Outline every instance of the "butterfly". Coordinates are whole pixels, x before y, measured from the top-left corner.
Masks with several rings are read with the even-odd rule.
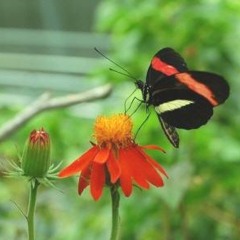
[[[175,128],[184,129],[195,129],[207,123],[213,114],[213,108],[225,102],[229,95],[229,85],[223,77],[214,73],[201,71],[189,70],[186,63],[179,53],[178,53],[173,49],[168,47],[160,50],[154,55],[148,69],[145,83],[139,79],[135,81],[136,86],[142,91],[143,101],[148,108],[151,104],[154,108],[164,132],[168,139],[174,147],[179,148],[179,136]]]

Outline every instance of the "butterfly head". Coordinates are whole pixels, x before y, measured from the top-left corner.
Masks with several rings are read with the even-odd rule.
[[[142,91],[143,91],[144,87],[144,85],[145,85],[143,81],[139,80],[136,80],[135,83],[136,87]]]
[[[135,83],[138,89],[140,89],[142,93],[143,97],[143,101],[148,104],[150,103],[150,97],[151,99],[150,92],[150,86],[142,81],[141,80],[137,80]]]

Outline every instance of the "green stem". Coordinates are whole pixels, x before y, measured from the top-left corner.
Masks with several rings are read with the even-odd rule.
[[[119,235],[119,206],[120,196],[118,190],[116,186],[113,186],[109,189],[111,190],[112,208],[112,225],[111,236],[110,240],[117,240]]]
[[[27,218],[28,228],[28,238],[29,240],[33,240],[35,239],[34,228],[34,221],[35,209],[37,193],[37,190],[40,183],[36,179],[32,179],[34,180],[31,180],[30,191],[29,197],[28,210],[26,218]]]

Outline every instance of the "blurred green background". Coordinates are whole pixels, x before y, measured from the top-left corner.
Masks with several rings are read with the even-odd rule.
[[[43,93],[49,91],[55,96],[62,96],[87,90],[108,83],[113,84],[113,94],[106,99],[42,113],[34,118],[0,143],[0,239],[26,239],[26,222],[13,202],[18,204],[25,212],[28,196],[28,186],[25,180],[6,178],[3,173],[4,167],[9,159],[17,160],[29,132],[42,126],[50,133],[53,147],[52,158],[55,163],[62,161],[64,166],[73,161],[90,146],[89,142],[92,138],[92,126],[97,115],[123,112],[123,102],[135,88],[133,83],[125,77],[109,71],[109,67],[117,68],[99,56],[92,48],[97,47],[128,70],[137,78],[144,80],[151,57],[161,48],[168,46],[178,50],[186,60],[190,69],[195,69],[216,72],[224,76],[229,82],[231,89],[231,96],[224,105],[217,108],[213,117],[206,126],[190,131],[180,130],[180,149],[174,149],[168,142],[159,126],[158,120],[153,113],[138,135],[138,144],[156,144],[164,147],[168,154],[151,153],[166,169],[170,177],[162,189],[151,188],[148,192],[136,189],[130,198],[121,197],[121,239],[128,240],[231,240],[240,239],[240,126],[239,102],[240,80],[240,2],[236,0],[178,0],[131,0],[115,1],[107,0],[73,1],[55,0],[50,1],[38,0],[14,0],[8,1],[0,0],[0,133],[6,123]],[[96,239],[105,240],[109,238],[111,222],[111,210],[109,193],[106,189],[103,197],[97,202],[93,201],[87,189],[80,198],[77,194],[77,177],[58,181],[56,185],[61,191],[44,187],[40,189],[37,206],[37,240],[51,239],[56,240]],[[140,125],[146,115],[144,107],[134,115],[135,131]]]

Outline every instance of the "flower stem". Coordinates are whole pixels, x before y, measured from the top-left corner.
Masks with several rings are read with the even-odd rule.
[[[112,208],[112,225],[111,236],[110,240],[117,240],[119,235],[119,206],[120,196],[117,187],[113,185],[110,189],[111,190]]]
[[[34,224],[35,207],[36,203],[37,191],[38,187],[40,184],[37,179],[32,179],[30,183],[30,192],[29,197],[28,210],[26,218],[27,219],[28,227],[28,238],[29,240],[33,240],[35,239]]]

